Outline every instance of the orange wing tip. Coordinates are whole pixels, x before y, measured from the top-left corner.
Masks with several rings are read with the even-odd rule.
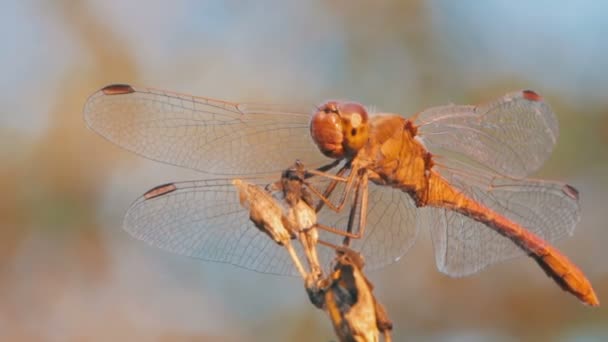
[[[165,195],[174,191],[178,189],[174,183],[167,183],[169,184],[165,184],[157,186],[153,188],[146,192],[143,196],[146,200],[148,200],[161,196]]]
[[[135,89],[131,86],[127,84],[111,84],[101,89],[102,92],[106,95],[117,95],[134,93]]]
[[[528,90],[523,90],[522,93],[523,98],[527,100],[537,102],[542,101],[542,96],[535,92],[536,91]]]

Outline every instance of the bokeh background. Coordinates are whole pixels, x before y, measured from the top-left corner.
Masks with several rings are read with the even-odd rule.
[[[123,214],[133,199],[151,187],[163,182],[200,177],[196,173],[148,161],[120,149],[85,128],[81,110],[88,95],[107,83],[124,82],[225,99],[316,104],[328,98],[351,98],[387,111],[409,114],[436,104],[481,102],[515,89],[532,88],[544,95],[557,113],[561,130],[556,150],[538,176],[562,180],[576,186],[582,194],[582,220],[575,235],[557,245],[588,274],[601,300],[608,301],[607,224],[608,156],[608,3],[601,1],[386,1],[372,2],[336,1],[283,2],[197,1],[2,1],[0,9],[0,341],[327,341],[335,339],[328,319],[309,304],[299,280],[255,273],[227,265],[212,264],[168,254],[133,239],[120,228]],[[491,268],[475,276],[454,280],[436,271],[428,234],[423,234],[410,253],[398,263],[369,275],[395,324],[395,341],[513,341],[526,340],[591,341],[608,339],[608,308],[590,309],[559,289],[530,259],[520,258]]]

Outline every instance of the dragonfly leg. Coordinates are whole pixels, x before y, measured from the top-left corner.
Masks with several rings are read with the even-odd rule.
[[[367,220],[367,213],[369,194],[369,190],[368,175],[366,171],[362,177],[361,183],[362,182],[361,186],[362,192],[360,208],[360,219],[358,229],[358,235],[363,236],[365,231]]]
[[[360,235],[345,231],[341,229],[333,227],[320,224],[316,224],[316,228],[341,236],[348,237],[353,239],[357,239],[360,238]],[[328,242],[326,242],[322,240],[318,240],[318,243],[321,244],[325,245],[329,247],[340,247],[335,245]]]
[[[315,209],[316,212],[319,212],[321,208],[325,205],[332,210],[338,212],[342,209],[333,204],[325,194],[331,194],[333,191],[337,182],[332,182],[328,187],[325,192],[326,193],[321,193],[318,189],[308,182],[305,182],[305,184],[310,191],[314,194],[321,200]],[[328,188],[331,191],[327,191]]]
[[[346,231],[334,227],[328,226],[318,223],[316,223],[315,227],[334,234],[345,237],[344,245],[348,246],[350,242],[350,239],[359,239],[364,235],[367,218],[368,194],[368,178],[367,173],[363,173],[361,180],[358,183],[354,201],[349,214],[349,222]],[[360,213],[359,221],[356,233],[352,233],[357,211],[361,212]],[[318,243],[333,248],[337,248],[338,246],[318,239]]]
[[[339,246],[334,244],[323,240],[317,240],[317,243],[324,246],[328,247],[334,250],[335,250],[341,247]]]
[[[362,196],[361,197],[363,185],[362,181],[357,183],[356,187],[355,194],[349,215],[349,218],[346,232],[350,235],[345,235],[343,242],[343,246],[349,246],[351,237],[358,239],[362,235],[352,233],[357,212],[359,212],[358,207],[360,208],[361,204]],[[363,178],[367,173],[363,172],[364,173]]]
[[[326,172],[332,169],[338,165],[342,161],[339,159],[337,159],[330,163],[317,168],[316,171],[322,172]]]
[[[331,194],[335,189],[339,181],[337,179],[333,179],[328,186],[322,195],[318,189],[317,189],[308,182],[306,182],[307,187],[321,199],[316,208],[315,207],[316,213],[320,211],[324,205],[328,205],[332,210],[337,211],[337,207],[332,204],[328,199]],[[335,175],[341,178],[347,170],[348,171],[350,166],[346,163]],[[348,177],[347,180],[348,183]]]
[[[352,165],[348,164],[337,172],[338,179],[332,179],[332,181],[325,190],[323,194],[313,186],[307,182],[305,183],[312,192],[319,197],[321,201],[318,204],[315,209],[318,213],[325,204],[332,210],[339,213],[344,207],[351,191],[357,182],[357,176],[356,178],[358,168],[352,168]],[[347,183],[341,197],[337,204],[333,204],[329,199],[329,197],[335,189],[339,181]],[[351,171],[347,178],[341,177],[347,170]]]
[[[356,234],[353,234],[354,238],[359,239],[364,235],[366,226],[367,218],[368,196],[369,195],[368,190],[368,174],[364,171],[360,182],[360,186],[357,190],[357,197],[360,202],[355,204],[351,210],[351,212],[355,212],[358,205],[359,209],[359,221]],[[349,242],[349,237],[347,236],[344,240],[345,245],[348,246]],[[359,190],[361,195],[359,198]],[[349,222],[350,224],[350,217]]]
[[[315,211],[318,213],[325,204],[332,210],[339,213],[342,210],[352,186],[353,178],[350,174],[347,178],[343,177],[345,172],[351,169],[350,163],[348,163],[341,168],[335,175],[324,171],[326,171],[336,166],[341,161],[337,161],[313,170],[304,170],[304,175],[302,179],[303,184],[314,194],[321,200],[316,206]],[[314,176],[316,176],[331,179],[330,183],[323,193],[310,183],[305,180]],[[334,205],[329,199],[329,197],[339,182],[342,182],[347,184],[342,196],[337,205]],[[279,191],[283,191],[283,179],[266,185],[265,190],[269,192]],[[297,159],[295,163],[296,168],[302,165]]]
[[[323,177],[326,178],[331,179],[338,182],[347,182],[349,178],[346,178],[342,177],[340,173],[334,174],[336,175],[326,172],[322,172],[315,170],[305,170],[307,177],[304,178],[311,178],[307,175]],[[339,171],[346,170],[349,168],[346,166]]]

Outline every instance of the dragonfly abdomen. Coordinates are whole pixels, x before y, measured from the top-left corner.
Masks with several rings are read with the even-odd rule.
[[[599,301],[590,283],[583,273],[576,265],[549,243],[537,235],[515,222],[474,200],[452,186],[436,172],[432,171],[429,178],[426,205],[445,208],[452,210],[484,224],[499,234],[508,238],[537,262],[542,269],[564,290],[573,294],[583,302],[592,306],[599,306]]]

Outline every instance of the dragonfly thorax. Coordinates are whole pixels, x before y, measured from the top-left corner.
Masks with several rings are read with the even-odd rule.
[[[353,102],[328,101],[320,106],[313,116],[311,122],[310,127],[311,135],[321,152],[327,156],[335,159],[350,158],[354,157],[359,150],[367,143],[369,136],[369,127],[367,111],[363,105]]]

